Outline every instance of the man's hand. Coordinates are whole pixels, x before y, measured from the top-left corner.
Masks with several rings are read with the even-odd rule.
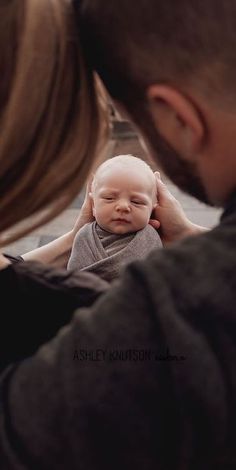
[[[158,203],[152,214],[153,218],[149,222],[154,228],[158,229],[160,235],[164,246],[176,241],[180,240],[188,236],[199,234],[207,230],[203,227],[198,226],[189,221],[184,212],[181,205],[177,200],[170,192],[167,187],[162,181],[159,172],[155,172],[155,174],[157,185],[157,197]]]

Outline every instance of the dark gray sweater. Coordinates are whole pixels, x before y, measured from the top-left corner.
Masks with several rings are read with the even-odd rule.
[[[146,260],[132,263],[126,270],[121,279],[90,308],[79,308],[68,325],[61,329],[54,339],[40,347],[37,353],[5,370],[1,382],[0,440],[1,470],[31,469],[36,470],[155,470],[232,470],[236,468],[236,218],[236,197],[226,210],[220,225],[209,233],[189,239],[168,249],[154,251]]]

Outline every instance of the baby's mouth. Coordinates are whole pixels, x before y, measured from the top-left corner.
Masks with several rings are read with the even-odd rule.
[[[117,218],[112,221],[116,222],[125,223],[130,223],[130,221],[124,218]]]

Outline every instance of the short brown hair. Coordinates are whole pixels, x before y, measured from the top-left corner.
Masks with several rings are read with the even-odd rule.
[[[232,0],[132,0],[84,0],[81,17],[84,37],[91,50],[91,60],[103,79],[111,95],[126,104],[141,97],[148,85],[159,82],[178,85],[185,84],[189,81],[195,83],[207,97],[211,96],[221,98],[223,93],[236,95],[235,89],[236,69],[235,51],[236,47],[236,2]]]
[[[107,133],[106,118],[99,100],[95,76],[88,64],[81,48],[79,34],[72,3],[65,0],[3,0],[0,4],[0,117],[1,123],[0,146],[0,196],[1,206],[0,229],[1,236],[0,244],[4,243],[4,232],[23,219],[36,214],[36,219],[30,221],[30,227],[21,227],[19,232],[7,239],[7,243],[55,216],[69,204],[84,184],[92,161],[99,150],[99,138]]]

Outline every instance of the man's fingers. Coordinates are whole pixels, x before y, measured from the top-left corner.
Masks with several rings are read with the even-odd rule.
[[[165,205],[165,201],[166,202],[173,198],[173,197],[166,185],[161,179],[160,173],[158,172],[153,173],[155,174],[157,186],[157,198],[159,205]]]

